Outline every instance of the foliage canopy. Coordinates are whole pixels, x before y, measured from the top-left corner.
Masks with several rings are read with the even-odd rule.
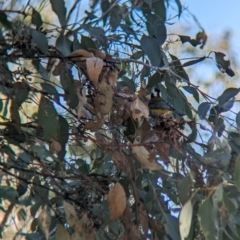
[[[76,0],[71,4],[62,0],[48,0],[32,6],[29,0],[22,8],[11,0],[1,4],[0,17],[0,85],[1,99],[0,103],[1,117],[0,203],[1,217],[0,233],[4,240],[11,235],[13,239],[90,239],[239,239],[240,233],[239,199],[240,183],[240,114],[232,110],[240,89],[231,87],[213,97],[204,92],[188,75],[186,68],[204,61],[215,64],[222,73],[232,78],[235,74],[223,52],[209,52],[208,56],[196,57],[183,62],[170,51],[175,43],[189,44],[193,47],[204,48],[207,41],[207,35],[201,26],[194,38],[180,34],[173,36],[167,33],[167,27],[181,18],[184,8],[179,0],[138,0],[126,1],[94,0],[84,14],[80,8],[85,1]],[[167,101],[175,108],[185,113],[184,119],[172,113],[156,116],[148,107],[151,93],[154,88],[159,88],[163,99]],[[170,17],[173,7],[175,16]]]

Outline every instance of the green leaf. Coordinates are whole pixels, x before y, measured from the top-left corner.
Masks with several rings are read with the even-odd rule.
[[[166,41],[167,36],[167,32],[166,27],[164,23],[160,17],[154,14],[152,14],[147,17],[147,28],[149,35],[150,36],[154,37],[154,38],[160,46]]]
[[[183,89],[189,93],[193,95],[194,99],[199,103],[199,94],[197,90],[193,87],[187,86],[183,86]]]
[[[162,55],[160,49],[160,47],[156,40],[156,39],[153,38],[145,35],[143,35],[140,41],[141,46],[143,50],[150,60],[152,65],[155,66],[159,66],[160,64],[161,59]]]
[[[225,90],[218,98],[219,105],[221,106],[228,101],[233,98],[239,93],[240,89],[238,88],[229,88]]]
[[[191,125],[191,132],[187,137],[185,141],[185,143],[190,143],[196,140],[198,131],[197,130],[195,123],[192,127]]]
[[[124,24],[120,24],[121,27],[124,32],[128,35],[132,34],[133,35],[136,37],[135,31],[130,27],[128,25]]]
[[[63,55],[64,56],[68,56],[71,52],[71,47],[72,43],[65,35],[64,37],[63,31],[59,36],[56,41],[56,47]]]
[[[120,15],[121,11],[121,9],[119,5],[117,5],[110,11],[109,15],[110,13],[110,18],[109,23],[111,27],[112,31],[115,31],[117,27],[118,27],[121,22],[122,19]]]
[[[239,129],[240,127],[240,112],[238,112],[238,114],[236,116],[236,123]]]
[[[14,98],[15,103],[19,106],[21,106],[24,101],[28,98],[29,90],[27,85],[23,83],[22,83],[20,87],[18,88],[17,89],[18,85],[16,88],[15,91],[15,100]]]
[[[48,93],[49,95],[54,96],[55,100],[58,101],[59,97],[59,95],[55,87],[52,85],[48,83],[41,83],[41,85],[42,89]]]
[[[200,104],[198,108],[198,114],[200,119],[204,119],[206,117],[207,113],[209,110],[211,106],[211,103],[208,102],[204,102]]]
[[[239,156],[236,161],[235,167],[234,178],[236,186],[239,192],[240,190],[240,156]]]
[[[108,40],[104,31],[101,27],[92,27],[88,25],[84,25],[83,28],[84,29],[90,33],[93,38],[94,38],[98,41],[99,45],[104,47],[107,48],[108,46]]]
[[[1,22],[3,26],[9,29],[12,27],[12,23],[8,21],[7,16],[2,10],[0,13],[0,24]]]
[[[43,237],[44,236],[39,233],[21,233],[21,235],[25,237],[26,240],[31,240],[42,239]]]
[[[192,222],[193,208],[191,199],[189,199],[183,207],[180,213],[179,222],[179,227],[180,231],[181,239],[184,239],[188,237],[190,230]]]
[[[138,51],[134,53],[133,53],[131,57],[133,59],[141,59],[139,58],[143,57],[143,51]]]
[[[231,100],[225,103],[221,106],[217,105],[216,107],[218,108],[218,112],[220,113],[229,111],[233,106],[234,104],[234,100]]]
[[[175,69],[175,73],[179,76],[176,78],[180,81],[182,81],[189,82],[189,78],[181,63],[181,61],[175,56],[171,54],[170,55],[170,56],[172,60],[171,65],[173,65]]]
[[[179,199],[181,204],[184,205],[190,198],[190,192],[192,184],[192,180],[191,180],[190,176],[187,176],[182,179],[181,179],[177,185],[177,190]]]
[[[80,49],[84,48],[83,47],[79,42],[77,36],[77,34],[74,35],[73,46],[73,51]]]
[[[33,7],[31,22],[32,24],[36,25],[36,30],[39,30],[43,23],[41,17],[41,16]]]
[[[58,17],[60,23],[62,27],[65,27],[67,23],[66,20],[66,10],[67,12],[65,5],[65,1],[63,0],[50,0],[51,6],[52,6],[52,10],[55,12]]]
[[[63,148],[64,146],[68,141],[69,135],[69,125],[67,121],[63,116],[59,115],[58,127],[58,131],[56,136],[55,139],[56,140],[62,145]]]
[[[215,217],[216,217],[213,210],[213,206],[210,198],[208,198],[200,205],[198,213],[200,220],[200,225],[203,231],[206,240],[210,240],[215,239],[215,232],[216,234],[215,227]]]
[[[43,65],[42,65],[40,60],[33,60],[32,63],[36,69],[39,74],[41,75],[42,79],[46,81],[50,81],[49,75],[47,71]]]
[[[48,51],[48,41],[45,35],[42,33],[36,30],[32,29],[31,32],[32,37],[34,41],[37,45],[37,46],[42,52],[42,53],[46,54]]]
[[[81,45],[82,45],[84,49],[89,50],[87,49],[92,48],[97,49],[95,42],[90,38],[86,36],[82,35],[81,36]]]
[[[78,97],[76,93],[75,87],[73,79],[73,77],[70,71],[65,71],[63,75],[62,73],[60,76],[60,81],[62,86],[65,91],[66,99],[65,99],[66,101],[69,100],[68,104],[70,108],[75,109],[78,105],[79,101]]]
[[[0,113],[2,111],[3,107],[3,102],[1,98],[0,100]]]
[[[199,58],[195,60],[193,60],[186,62],[181,66],[186,67],[187,67],[198,63],[206,59],[205,55],[204,57]]]
[[[13,188],[8,186],[0,186],[0,198],[6,199],[13,203],[18,203],[19,199],[18,201],[19,196],[18,192]]]
[[[161,82],[162,80],[163,82],[163,80],[158,72],[156,72],[151,76],[149,77],[147,86],[146,87],[147,89],[151,89],[153,87],[157,86],[157,84]]]
[[[220,204],[223,200],[223,188],[222,184],[219,184],[218,186],[212,195],[212,199],[213,205],[216,211],[218,210],[219,202]]]
[[[232,198],[229,198],[227,194],[224,192],[223,193],[223,197],[224,205],[226,208],[228,212],[229,213],[231,214],[236,212],[237,210],[236,206],[231,199]]]
[[[202,158],[202,162],[206,165],[213,166],[211,167],[223,168],[227,166],[228,166],[229,163],[231,158],[231,153],[229,148],[227,147],[229,146],[225,146],[225,147],[214,150],[205,154]]]
[[[162,1],[157,1],[153,0],[152,3],[152,8],[154,11],[155,15],[157,15],[162,22],[165,22],[166,20],[166,9],[164,1],[160,0]]]
[[[59,117],[57,112],[54,107],[52,102],[47,99],[43,97],[42,97],[39,105],[38,116],[38,121],[40,125],[41,125],[43,129],[43,133],[44,139],[48,141],[52,139],[56,136],[58,128],[58,124]]]
[[[103,17],[103,25],[105,26],[107,19],[109,15],[109,13],[105,14],[108,10],[110,6],[110,2],[107,0],[102,0],[101,3],[102,16],[104,13],[105,15]]]

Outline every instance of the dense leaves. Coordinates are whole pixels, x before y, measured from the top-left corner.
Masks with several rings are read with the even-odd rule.
[[[215,96],[210,96],[192,71],[199,68],[203,73],[204,82],[212,78],[204,68],[212,55],[201,52],[208,38],[202,27],[194,39],[182,33],[172,34],[168,26],[181,18],[185,11],[180,0],[170,1],[159,0],[135,1],[86,1],[87,11],[82,11],[83,1],[50,0],[48,4],[28,1],[27,5],[20,9],[9,0],[0,12],[0,87],[1,92],[0,111],[1,154],[0,169],[0,232],[4,239],[10,236],[14,239],[21,237],[28,239],[104,239],[239,239],[239,218],[240,160],[240,114],[238,108],[239,87],[230,86],[225,90],[214,89]],[[226,77],[235,75],[224,53],[214,52],[217,66]],[[176,56],[175,40],[183,50],[190,47],[193,58],[184,60],[181,55]],[[201,53],[197,57],[192,49],[199,45]],[[169,17],[175,9],[174,17]]]

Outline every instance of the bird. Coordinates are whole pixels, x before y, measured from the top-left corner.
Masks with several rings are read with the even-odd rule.
[[[162,115],[166,113],[171,112],[175,113],[179,116],[181,117],[185,115],[186,114],[181,111],[176,109],[168,102],[163,99],[160,95],[160,90],[156,88],[152,91],[151,96],[151,98],[148,104],[149,107],[152,112],[158,115]]]

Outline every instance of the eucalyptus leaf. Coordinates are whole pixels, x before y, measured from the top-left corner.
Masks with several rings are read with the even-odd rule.
[[[190,198],[191,197],[190,192],[192,184],[192,181],[190,176],[187,176],[182,179],[181,179],[177,185],[178,196],[181,204],[183,205],[186,204],[186,203]]]
[[[208,102],[204,102],[200,104],[198,108],[198,114],[200,119],[204,119],[206,117],[207,113],[209,110],[211,106],[211,103]]]
[[[120,24],[122,19],[120,15],[121,14],[121,10],[119,5],[115,5],[117,6],[114,6],[112,10],[111,10],[109,14],[110,16],[110,18],[109,23],[112,29],[112,31],[115,31]]]
[[[215,239],[216,232],[215,227],[215,221],[216,221],[215,217],[216,217],[213,210],[213,206],[210,198],[207,198],[200,206],[198,211],[198,215],[200,219],[200,225],[203,231],[206,240],[211,240]]]
[[[189,93],[193,95],[194,99],[199,103],[199,94],[197,90],[193,87],[189,86],[183,86],[183,89]]]
[[[9,186],[0,186],[0,198],[6,199],[13,203],[18,203],[19,199],[18,200],[19,196],[19,195],[17,191],[13,188]]]
[[[7,16],[2,10],[0,13],[0,23],[5,27],[9,29],[12,27],[12,23],[8,20]]]
[[[192,222],[193,208],[192,201],[191,199],[187,201],[182,208],[179,219],[179,224],[181,239],[185,239],[189,234]]]
[[[59,95],[55,87],[52,85],[48,83],[41,83],[41,86],[43,90],[47,92],[50,96],[54,96],[55,99],[58,103]]]
[[[240,88],[229,88],[225,90],[218,98],[219,105],[221,106],[231,99],[233,98],[239,93],[240,89]]]
[[[66,20],[66,13],[67,11],[65,5],[65,1],[63,0],[50,0],[51,6],[52,6],[52,10],[55,12],[58,17],[60,23],[62,27],[65,27],[67,23]]]
[[[240,112],[238,112],[238,114],[236,116],[236,123],[239,129],[240,127]]]
[[[54,106],[53,107],[53,103],[46,98],[44,97],[42,97],[39,105],[38,116],[38,121],[40,125],[41,125],[43,129],[43,133],[44,139],[48,141],[55,138],[57,133],[58,127],[57,129],[58,124],[57,124],[59,119],[58,114]]]
[[[108,16],[109,18],[109,13],[107,13],[107,12],[111,5],[109,1],[110,0],[103,0],[105,1],[101,1],[101,7],[103,18],[103,22],[105,26]]]
[[[152,65],[154,66],[158,66],[160,65],[161,57],[162,57],[161,54],[160,47],[156,40],[154,38],[144,35],[143,35],[140,41],[141,46],[143,50],[150,60]]]
[[[33,8],[32,13],[31,23],[35,25],[36,25],[36,30],[40,30],[40,28],[43,24],[43,23],[40,13],[38,12]]]
[[[205,55],[204,57],[199,58],[195,60],[193,60],[186,62],[181,66],[186,67],[187,67],[198,63],[206,59]]]
[[[160,84],[161,80],[162,82],[163,80],[158,72],[156,72],[151,76],[150,76],[148,80],[147,87],[145,88],[150,89],[153,87],[157,86],[159,82]]]
[[[41,50],[43,54],[46,54],[48,51],[48,41],[45,35],[42,33],[36,30],[32,29],[31,32],[32,37],[34,41],[37,45],[37,47]]]
[[[64,56],[68,56],[71,52],[71,47],[72,43],[65,35],[64,37],[63,31],[59,36],[56,41],[56,47],[63,55]]]
[[[236,186],[239,192],[240,190],[240,158],[239,156],[236,160],[235,170],[234,175],[234,179]]]
[[[97,49],[95,42],[90,38],[86,36],[82,35],[81,36],[81,44],[83,47],[83,48],[87,50],[87,49],[92,48]]]

